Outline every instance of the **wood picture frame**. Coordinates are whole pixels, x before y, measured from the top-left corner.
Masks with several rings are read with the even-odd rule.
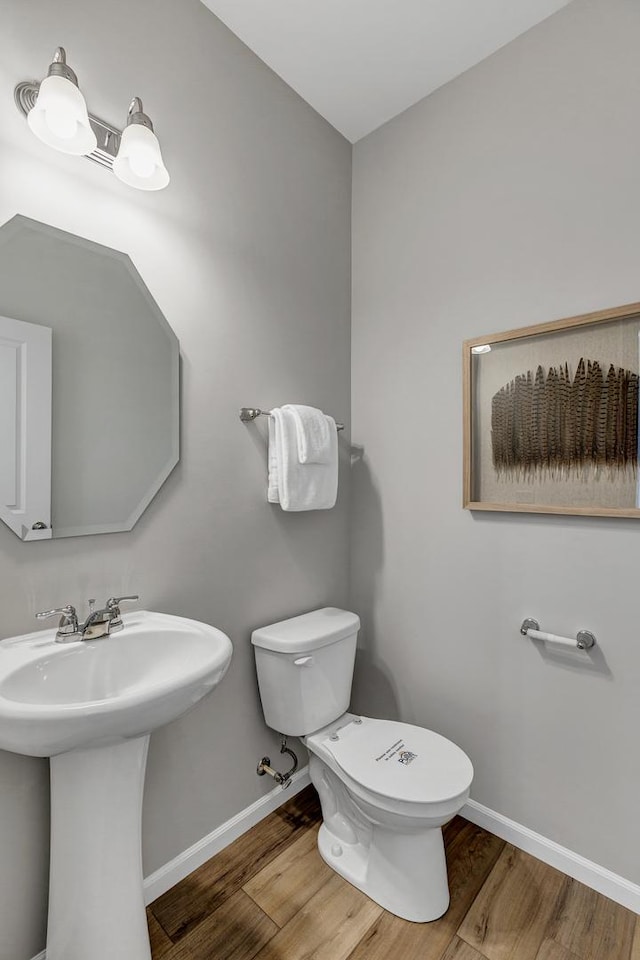
[[[640,370],[640,302],[466,340],[463,345],[463,508],[476,511],[640,518],[640,489],[638,485],[638,386]],[[553,434],[553,441],[547,442],[547,433]]]

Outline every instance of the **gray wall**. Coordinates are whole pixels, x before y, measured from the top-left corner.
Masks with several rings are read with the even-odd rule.
[[[354,153],[353,292],[353,438],[365,450],[353,473],[353,606],[365,619],[356,702],[360,709],[434,727],[463,746],[477,769],[472,794],[476,800],[638,883],[640,879],[638,803],[640,764],[637,742],[640,665],[637,594],[640,524],[630,521],[472,514],[461,509],[461,342],[465,338],[639,300],[640,144],[639,100],[640,82],[640,8],[635,0],[579,0],[356,145]],[[582,626],[594,630],[602,647],[591,671],[546,655],[518,634],[523,616],[536,616],[546,630],[573,635]]]
[[[0,64],[0,223],[19,212],[128,253],[181,341],[182,356],[182,461],[132,533],[25,544],[0,524],[0,636],[5,637],[34,629],[34,611],[92,596],[139,591],[145,607],[202,619],[228,632],[235,646],[231,671],[213,696],[186,717],[152,736],[144,814],[144,861],[148,874],[253,801],[273,785],[255,777],[256,760],[276,748],[276,736],[265,728],[259,707],[249,635],[253,627],[330,602],[346,604],[348,460],[343,460],[339,503],[333,511],[288,516],[266,502],[265,423],[243,426],[236,417],[239,406],[301,401],[319,405],[349,423],[350,186],[352,148],[226,30],[198,0],[140,0],[95,4],[2,0],[1,10],[5,51]],[[131,96],[140,95],[156,125],[173,182],[162,194],[145,194],[127,188],[96,165],[58,154],[37,142],[13,106],[13,87],[19,79],[42,76],[58,43],[63,43],[93,112],[116,124],[122,123]],[[47,855],[48,770],[46,762],[0,753],[0,960],[27,960],[44,946]]]

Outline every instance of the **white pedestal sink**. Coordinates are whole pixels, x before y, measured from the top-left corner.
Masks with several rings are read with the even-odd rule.
[[[141,852],[141,817],[144,776],[150,732],[181,715],[217,685],[229,667],[232,651],[230,640],[221,631],[200,622],[156,613],[139,612],[123,616],[123,631],[94,641],[57,644],[54,629],[0,641],[0,749],[51,759],[51,857],[47,960],[151,960],[144,903]]]

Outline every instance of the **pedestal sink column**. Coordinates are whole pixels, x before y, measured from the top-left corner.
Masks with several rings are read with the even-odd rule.
[[[149,735],[111,745],[67,752],[51,758],[51,854],[47,960],[147,960],[151,958],[144,903],[141,846],[141,823],[143,788]]]

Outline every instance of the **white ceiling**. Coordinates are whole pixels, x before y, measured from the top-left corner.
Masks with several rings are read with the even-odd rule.
[[[234,33],[326,119],[353,143],[567,4],[571,0],[202,0]]]

